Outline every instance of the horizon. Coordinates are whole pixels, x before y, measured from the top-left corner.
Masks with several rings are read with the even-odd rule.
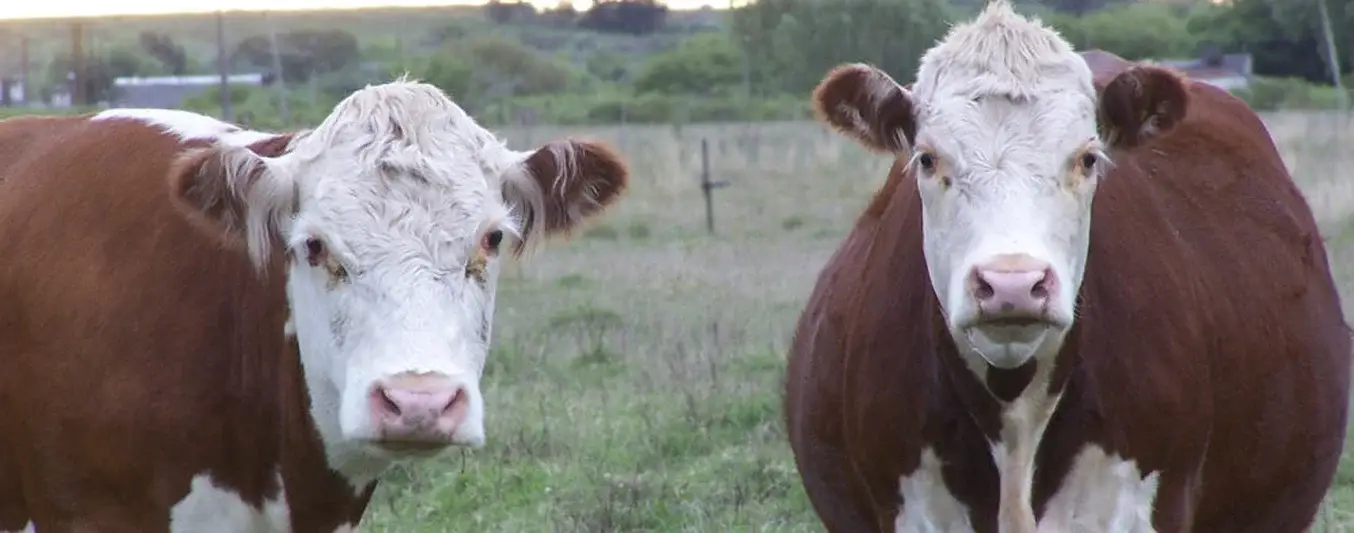
[[[171,15],[199,15],[219,12],[272,12],[289,13],[315,11],[483,6],[486,0],[214,0],[195,2],[189,8],[180,0],[124,0],[118,3],[116,8],[92,8],[87,0],[48,0],[44,2],[14,3],[0,8],[0,21]],[[692,10],[707,6],[718,9],[729,5],[729,0],[666,0],[668,7],[674,10]],[[537,9],[554,7],[561,2],[551,0],[528,0]],[[574,7],[582,11],[592,5],[591,0],[572,0]]]

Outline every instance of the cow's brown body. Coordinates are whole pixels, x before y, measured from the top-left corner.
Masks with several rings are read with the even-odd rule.
[[[1168,135],[1110,154],[1116,166],[1096,192],[1089,260],[1078,300],[1077,321],[1057,359],[1050,387],[1064,394],[1039,447],[1031,497],[1036,517],[1062,485],[1074,455],[1088,445],[1098,446],[1160,474],[1153,520],[1157,532],[1300,533],[1308,527],[1334,475],[1345,438],[1351,367],[1350,338],[1317,225],[1259,118],[1239,100],[1214,87],[1193,82],[1187,118]],[[1029,383],[1034,363],[1011,371],[988,370],[985,386],[961,361],[941,316],[923,256],[921,207],[916,184],[900,162],[822,272],[799,322],[789,362],[786,404],[790,442],[813,506],[832,533],[892,531],[902,504],[898,482],[918,469],[924,449],[933,449],[945,466],[943,487],[968,507],[974,530],[983,533],[997,532],[998,481],[989,444],[1000,426],[995,396],[1009,401]],[[1085,54],[1100,88],[1129,64],[1107,53]]]
[[[484,401],[479,384],[488,355],[498,274],[508,254],[519,257],[549,238],[563,236],[616,201],[629,183],[627,165],[604,143],[556,140],[529,151],[512,150],[434,85],[402,79],[359,89],[340,101],[316,127],[288,134],[249,131],[194,112],[157,109],[114,109],[87,116],[0,121],[0,374],[0,533],[163,532],[352,533],[379,479],[396,461],[420,462],[454,446],[484,445]]]
[[[188,495],[193,477],[208,473],[227,490],[256,506],[285,494],[295,532],[328,532],[357,523],[375,485],[355,488],[329,470],[306,407],[308,399],[294,343],[284,335],[287,307],[280,253],[262,280],[244,253],[205,237],[170,201],[170,166],[176,156],[191,144],[134,121],[94,121],[74,118],[21,118],[0,122],[0,280],[0,520],[0,531],[18,531],[33,521],[43,533],[88,532],[168,532],[171,507]],[[257,152],[278,151],[285,142],[259,142]]]

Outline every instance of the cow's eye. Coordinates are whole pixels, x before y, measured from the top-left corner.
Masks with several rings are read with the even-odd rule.
[[[500,230],[493,230],[484,235],[482,240],[481,247],[492,254],[496,254],[498,251],[503,239],[503,232]]]

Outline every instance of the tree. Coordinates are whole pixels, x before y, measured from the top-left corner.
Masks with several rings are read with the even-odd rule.
[[[511,39],[499,36],[487,36],[468,41],[464,46],[464,53],[476,67],[474,77],[484,91],[497,94],[528,95],[564,92],[567,88],[570,80],[570,71],[564,67],[540,56],[534,51]]]
[[[316,75],[333,73],[355,64],[360,60],[360,51],[357,40],[353,35],[341,30],[298,30],[278,35],[279,56],[283,71],[282,79],[288,82],[304,82]],[[233,60],[242,61],[254,68],[273,71],[272,44],[267,35],[254,35],[240,42],[233,54]]]
[[[854,0],[847,2],[836,0],[759,0],[732,11],[731,36],[747,55],[751,70],[752,81],[767,92],[791,92],[807,95],[829,69],[842,62],[866,62],[881,68],[904,84],[912,80],[921,54],[942,37],[954,15],[944,0]]]
[[[420,66],[408,69],[417,77],[441,88],[468,109],[508,96],[525,96],[565,92],[569,87],[572,72],[568,68],[540,56],[534,51],[511,39],[500,36],[486,36],[447,44]]]
[[[519,1],[490,0],[484,7],[487,18],[498,24],[507,24],[513,22],[521,22],[529,20],[536,15],[536,10],[530,3]]]
[[[116,98],[115,79],[121,77],[152,75],[156,69],[145,61],[144,56],[138,54],[136,50],[125,47],[116,47],[101,55],[85,56],[82,76],[87,102],[109,101]],[[50,65],[48,71],[48,82],[54,86],[65,85],[69,82],[68,76],[73,72],[74,64],[68,52],[55,58]]]
[[[595,53],[588,57],[586,64],[587,72],[601,80],[609,82],[621,82],[629,73],[629,67],[627,63],[627,56],[614,52],[605,51]]]
[[[1047,21],[1078,49],[1097,48],[1107,50],[1130,60],[1175,58],[1192,56],[1198,52],[1197,40],[1188,27],[1186,8],[1162,3],[1130,3],[1114,5],[1079,18],[1058,14],[1047,17]]]
[[[1126,5],[1131,3],[1126,0],[1041,0],[1041,3],[1055,12],[1076,17],[1084,16],[1110,7]]]
[[[141,47],[145,52],[159,61],[170,74],[177,75],[187,74],[188,68],[188,60],[184,47],[176,42],[168,35],[156,32],[147,31],[139,33],[139,42]]]
[[[579,27],[607,33],[625,33],[637,35],[644,35],[656,32],[664,26],[668,12],[667,6],[659,0],[594,0],[593,6],[582,15],[578,22]]]
[[[635,79],[634,86],[637,91],[676,94],[708,94],[717,93],[740,84],[742,80],[742,67],[741,52],[728,36],[722,33],[707,33],[690,37],[673,49],[653,56],[644,66]]]
[[[541,22],[547,26],[558,28],[566,28],[575,26],[579,16],[578,11],[574,8],[573,3],[569,0],[561,0],[556,7],[542,11],[538,18]]]
[[[424,81],[440,88],[466,108],[468,101],[473,98],[472,85],[473,67],[468,60],[445,49],[430,56],[421,68],[410,68],[405,70],[416,71],[417,77]]]
[[[1277,77],[1299,77],[1315,83],[1331,83],[1331,76],[1322,35],[1318,10],[1314,3],[1291,0],[1233,0],[1232,4],[1204,7],[1189,20],[1187,28],[1203,40],[1215,44],[1224,50],[1246,51],[1253,55],[1255,74]],[[1346,0],[1328,2],[1332,26],[1336,28],[1354,27],[1354,4]],[[1350,56],[1354,51],[1354,34],[1336,31],[1336,46],[1339,51],[1342,72],[1350,71]]]

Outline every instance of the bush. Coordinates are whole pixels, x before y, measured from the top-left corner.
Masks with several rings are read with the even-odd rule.
[[[1079,50],[1096,48],[1105,49],[1130,60],[1156,58],[1187,57],[1195,53],[1195,41],[1187,27],[1187,18],[1181,7],[1163,3],[1128,3],[1111,5],[1080,18],[1061,13],[1051,13],[1045,19]]]
[[[678,124],[704,122],[784,120],[809,118],[811,113],[807,99],[792,96],[745,98],[737,97],[706,97],[649,93],[636,95],[615,91],[591,95],[561,94],[505,99],[486,107],[477,119],[486,124],[526,121],[543,124],[577,125],[627,123],[673,123]]]
[[[1312,84],[1300,78],[1268,78],[1258,77],[1253,80],[1248,88],[1235,91],[1236,95],[1257,111],[1265,111],[1287,109],[1339,109],[1339,94],[1333,86],[1328,86]],[[1347,101],[1354,101],[1354,93],[1347,88]]]
[[[321,93],[317,94],[301,90],[291,90],[288,94],[288,110],[290,115],[287,120],[283,120],[275,89],[266,87],[254,87],[234,86],[230,90],[235,122],[252,129],[277,131],[315,126],[326,117],[338,100]],[[185,101],[182,108],[212,116],[220,116],[219,88],[213,87]]]

